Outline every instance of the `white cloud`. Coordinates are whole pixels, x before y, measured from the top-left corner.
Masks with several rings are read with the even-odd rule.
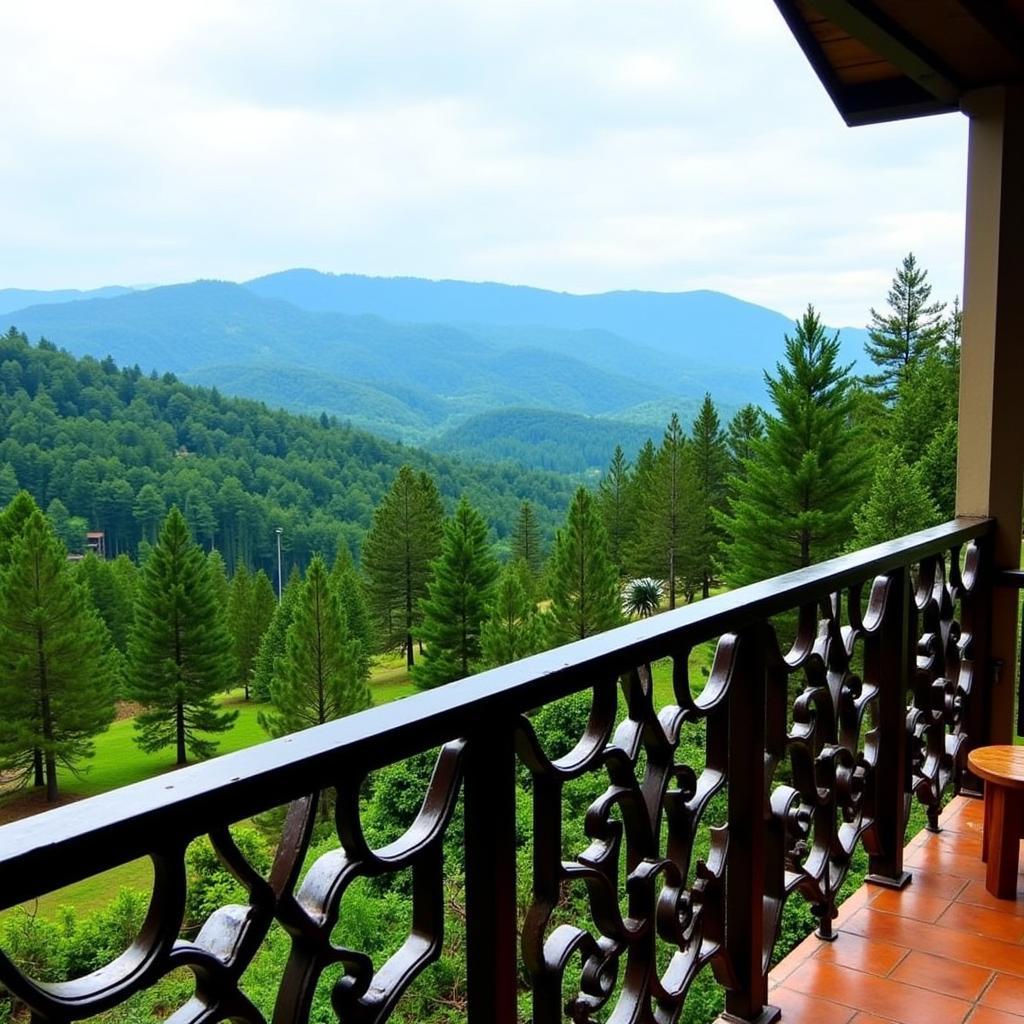
[[[425,0],[179,1],[171,6],[120,2],[23,4],[4,11],[0,93],[17,101],[6,105],[0,168],[0,286],[48,287],[220,276],[235,279],[294,265],[373,273],[497,279],[574,290],[716,287],[795,315],[810,299],[835,323],[863,323],[905,251],[914,248],[943,297],[960,290],[966,124],[954,117],[851,130],[842,124],[771,3],[753,0],[728,5],[646,0],[632,2]]]

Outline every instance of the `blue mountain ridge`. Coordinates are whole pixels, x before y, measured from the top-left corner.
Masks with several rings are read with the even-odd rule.
[[[499,284],[326,274],[294,269],[248,282],[201,281],[139,290],[102,289],[95,293],[27,293],[44,300],[8,313],[8,321],[33,337],[43,336],[77,355],[112,356],[120,363],[177,374],[184,379],[307,414],[324,411],[391,438],[482,457],[499,452],[523,462],[531,458],[529,439],[536,439],[536,459],[558,460],[570,472],[593,468],[595,454],[582,438],[612,437],[617,428],[631,445],[644,430],[659,436],[668,410],[677,409],[685,419],[708,390],[726,415],[744,402],[765,402],[763,373],[783,356],[783,338],[793,325],[783,314],[715,292],[617,292],[577,295]],[[847,362],[862,362],[864,331],[844,328],[841,337]],[[579,460],[569,454],[572,437],[581,439]],[[601,417],[588,429],[586,417]]]

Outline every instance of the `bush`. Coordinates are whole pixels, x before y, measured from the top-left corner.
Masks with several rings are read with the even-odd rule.
[[[249,902],[245,889],[221,863],[208,837],[204,836],[191,843],[186,854],[187,891],[185,917],[185,928],[198,928],[209,915],[221,906]],[[230,831],[234,841],[250,865],[264,876],[270,869],[271,857],[265,838],[258,830],[250,826],[236,826]]]

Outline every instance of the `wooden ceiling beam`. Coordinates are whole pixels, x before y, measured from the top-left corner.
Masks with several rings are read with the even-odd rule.
[[[995,41],[1005,49],[1009,54],[1018,58],[1024,58],[1024,29],[1016,18],[1011,13],[1005,4],[995,0],[957,0],[958,6]]]
[[[810,6],[900,70],[904,75],[942,103],[955,103],[965,90],[939,59],[876,6],[871,0],[808,0]]]

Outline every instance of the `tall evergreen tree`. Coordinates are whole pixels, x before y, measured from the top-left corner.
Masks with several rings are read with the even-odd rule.
[[[426,595],[431,563],[440,550],[441,534],[440,502],[434,482],[424,474],[417,475],[408,465],[399,470],[391,489],[375,510],[372,525],[363,546],[362,563],[367,583],[367,597],[377,625],[376,634],[385,650],[405,650],[409,668],[414,664],[413,635],[420,622],[420,602]]]
[[[37,504],[27,490],[20,490],[0,514],[0,575],[9,564],[15,540],[19,537],[26,524],[35,512],[39,511]],[[42,787],[45,783],[42,749],[37,747],[33,753],[34,770],[33,775],[33,786]]]
[[[598,496],[598,505],[603,524],[608,536],[610,556],[620,578],[626,574],[626,553],[635,529],[634,512],[634,486],[629,463],[625,456],[621,445],[617,445],[607,472],[599,485]]]
[[[634,564],[644,576],[653,576],[666,581],[670,608],[675,608],[680,580],[689,588],[694,582],[697,557],[696,549],[699,521],[697,514],[702,497],[698,492],[692,454],[686,450],[688,445],[677,414],[673,413],[666,429],[649,480],[637,495],[639,528],[634,535]]]
[[[368,679],[371,667],[371,655],[374,648],[372,624],[367,603],[364,583],[354,564],[348,547],[343,544],[338,547],[336,556],[330,572],[329,584],[338,602],[345,619],[349,637],[355,645],[355,656],[359,675]]]
[[[209,570],[211,581],[219,608],[226,611],[229,605],[231,589],[226,563],[219,550],[213,549],[205,556]]]
[[[927,271],[919,267],[912,251],[904,259],[894,278],[888,294],[889,309],[883,313],[871,308],[871,322],[868,326],[869,340],[865,345],[865,351],[881,372],[867,379],[869,384],[877,389],[888,399],[894,398],[897,386],[907,367],[937,349],[946,332],[946,324],[943,314],[945,303],[929,303],[932,289],[927,280]]]
[[[551,561],[551,605],[546,619],[548,644],[554,646],[585,638],[618,625],[623,621],[617,574],[609,556],[608,540],[593,497],[586,488],[580,487],[573,498],[565,524],[557,533]]]
[[[521,504],[512,536],[511,551],[511,560],[525,563],[533,580],[538,580],[543,569],[544,557],[541,544],[539,528],[531,502],[525,499]]]
[[[287,631],[291,623],[302,580],[294,567],[283,589],[281,602],[275,604],[269,624],[262,637],[255,661],[251,692],[254,700],[266,702],[270,700],[274,681],[278,673],[280,661],[285,653]]]
[[[730,421],[728,426],[727,443],[730,460],[730,474],[741,477],[744,472],[743,463],[754,455],[754,443],[762,438],[764,433],[763,415],[760,409],[751,403],[740,408]]]
[[[14,540],[19,536],[29,518],[39,509],[35,501],[27,491],[23,490],[16,494],[0,514],[0,571],[8,564]]]
[[[724,511],[728,488],[729,454],[725,433],[721,428],[719,416],[709,394],[706,394],[700,411],[693,424],[689,449],[696,481],[698,500],[691,503],[689,513],[694,518],[695,532],[692,548],[696,573],[704,599],[709,596],[711,583],[718,570],[722,532],[716,516]]]
[[[413,681],[421,688],[430,688],[470,675],[481,658],[480,630],[488,609],[499,570],[488,540],[488,526],[482,517],[463,496],[453,516],[444,522],[440,555],[434,560],[427,595],[421,602],[422,621],[418,633],[426,647],[425,655],[412,672]]]
[[[0,465],[0,506],[6,506],[16,495],[20,489],[17,476],[13,466],[8,462],[2,462]]]
[[[132,507],[132,514],[143,539],[151,544],[156,541],[158,528],[165,514],[166,506],[163,498],[154,484],[148,483],[142,486],[135,497]]]
[[[83,585],[90,598],[92,605],[103,621],[115,646],[121,654],[126,653],[128,637],[132,622],[134,590],[126,588],[122,569],[116,568],[116,562],[106,561],[90,552],[75,568],[76,579]]]
[[[46,508],[46,515],[52,526],[57,537],[71,553],[80,554],[84,548],[85,536],[87,525],[85,520],[78,516],[72,516],[63,502],[58,498],[53,498]]]
[[[911,466],[904,461],[899,449],[889,449],[879,456],[872,484],[866,501],[854,515],[855,537],[854,547],[866,547],[935,525],[939,520],[939,512],[923,480],[919,466]]]
[[[744,478],[733,477],[729,511],[720,518],[729,540],[724,549],[729,584],[738,586],[812,564],[839,551],[848,540],[854,508],[865,487],[865,468],[858,440],[850,424],[853,383],[848,366],[840,366],[838,334],[829,339],[814,308],[810,305],[791,336],[786,336],[786,364],[777,364],[775,377],[764,375],[776,414],[767,417],[765,438],[754,443],[754,457],[746,462],[747,474]]]
[[[480,631],[481,667],[486,668],[501,666],[536,653],[542,649],[544,640],[542,627],[532,595],[533,585],[532,574],[524,561],[516,560],[507,564],[502,571],[494,591],[494,598]]]
[[[0,573],[0,718],[0,768],[25,778],[35,774],[39,754],[44,766],[47,800],[52,803],[58,799],[58,763],[77,773],[80,762],[93,754],[92,737],[107,727],[113,717],[114,668],[109,634],[71,573],[64,548],[39,510],[30,516],[10,546],[8,566]]]
[[[638,452],[633,469],[627,498],[632,519],[629,530],[624,538],[622,556],[624,564],[620,574],[626,578],[635,578],[648,575],[652,572],[650,552],[644,541],[642,530],[643,511],[657,487],[658,451],[652,439],[648,438]],[[661,573],[659,560],[655,572]]]
[[[231,636],[235,667],[235,684],[243,686],[245,700],[249,699],[253,671],[261,640],[269,625],[276,603],[272,585],[263,570],[251,575],[244,565],[239,565],[231,582],[227,611],[228,628]]]
[[[344,615],[329,585],[329,576],[323,558],[317,554],[310,563],[304,580],[296,595],[292,620],[287,630],[285,651],[271,685],[272,710],[260,711],[259,722],[273,737],[281,736],[342,717],[370,706],[371,699],[365,676],[361,676],[357,663],[355,645],[349,637]]]
[[[224,604],[218,602],[214,575],[199,546],[192,541],[185,519],[177,507],[172,507],[143,569],[128,654],[128,677],[134,696],[145,708],[136,719],[136,742],[144,751],[152,752],[173,744],[178,765],[186,763],[189,751],[198,758],[213,755],[217,744],[203,735],[227,731],[238,716],[236,711],[220,712],[214,698],[230,686],[233,668]]]

